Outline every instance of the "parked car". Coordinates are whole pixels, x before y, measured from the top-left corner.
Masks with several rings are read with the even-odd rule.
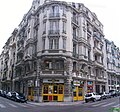
[[[101,95],[101,99],[107,99],[108,97],[108,95],[104,92],[98,94]]]
[[[87,93],[85,96],[85,101],[86,103],[90,101],[94,101],[95,102],[97,100],[101,100],[101,95],[97,95],[96,93]]]
[[[8,92],[6,95],[6,98],[11,99],[12,95],[12,92]]]
[[[111,98],[111,94],[110,93],[106,93],[107,97],[107,98]]]
[[[0,96],[2,96],[2,94],[3,90],[0,90]]]
[[[22,102],[21,103],[27,102],[27,100],[25,96],[21,93],[16,92],[12,92],[11,100],[18,102]]]
[[[118,96],[118,94],[117,90],[113,89],[108,92],[111,94],[111,98],[112,97]]]
[[[5,97],[6,99],[6,94],[7,92],[3,90],[0,91],[0,96]]]

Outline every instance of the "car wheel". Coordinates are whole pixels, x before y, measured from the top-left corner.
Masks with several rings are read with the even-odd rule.
[[[86,104],[88,101],[89,100],[85,100]]]
[[[94,98],[93,101],[94,102],[97,100]]]

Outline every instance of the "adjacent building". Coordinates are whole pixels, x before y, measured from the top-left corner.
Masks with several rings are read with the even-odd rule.
[[[115,47],[114,43],[107,40],[104,36],[102,23],[98,20],[97,16],[81,3],[69,3],[62,1],[43,0],[43,1],[38,0],[34,0],[31,7],[27,14],[25,14],[17,29],[15,29],[3,48],[3,51],[0,56],[0,69],[1,89],[8,91],[16,91],[24,93],[30,101],[61,101],[84,100],[84,94],[88,92],[95,92],[99,93],[104,91],[108,91],[111,89],[119,89],[120,73],[120,62],[119,57],[120,55],[118,47]]]

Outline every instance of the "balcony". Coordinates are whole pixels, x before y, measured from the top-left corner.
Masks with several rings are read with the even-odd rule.
[[[94,63],[95,66],[97,67],[104,68],[104,67],[103,63],[99,62],[95,60]]]
[[[88,61],[88,57],[86,56],[81,54],[80,56],[79,54],[79,59],[84,61]]]
[[[3,82],[7,80],[7,77],[3,77],[2,79],[2,83]]]
[[[34,27],[38,26],[39,24],[39,18],[36,18],[34,23]]]
[[[81,37],[80,39],[79,37],[79,42],[81,43],[88,44],[87,40],[85,38]]]
[[[59,35],[60,34],[60,30],[49,30],[49,35]]]
[[[24,51],[24,47],[22,46],[21,46],[17,49],[18,54],[21,53],[25,52]]]
[[[60,13],[50,13],[49,16],[49,18],[60,18]]]
[[[4,66],[4,71],[8,71],[8,66]]]
[[[15,47],[16,46],[16,42],[15,39],[12,43],[11,41],[10,47]]]
[[[96,77],[96,81],[103,82],[107,82],[107,79],[106,79],[102,77]]]
[[[33,37],[35,38],[30,38],[26,40],[26,46],[29,44],[34,44],[37,40],[37,36]]]
[[[23,36],[19,36],[18,38],[18,42],[23,42],[24,41],[24,37]]]
[[[72,23],[77,26],[79,26],[78,23],[78,19],[76,17],[72,17]]]
[[[75,58],[79,58],[79,55],[75,53],[73,53],[73,57]]]
[[[88,34],[90,34],[91,36],[92,32],[92,31],[88,25],[87,30]]]
[[[42,75],[46,75],[46,76],[48,75],[53,76],[51,75],[56,76],[60,76],[64,75],[64,71],[62,70],[42,70]]]
[[[19,59],[18,61],[17,59],[16,66],[23,65],[23,59]]]
[[[73,39],[78,40],[78,36],[75,34],[73,34]]]
[[[94,50],[93,50],[95,54],[99,54],[102,55],[103,54],[102,49],[100,49],[97,47],[93,47]]]
[[[9,58],[9,54],[6,54],[5,57],[6,62]]]
[[[95,37],[100,40],[101,40],[101,37],[99,33],[95,32],[93,32],[93,37]]]

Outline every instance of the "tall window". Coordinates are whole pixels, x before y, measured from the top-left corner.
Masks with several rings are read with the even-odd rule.
[[[66,40],[67,39],[63,38],[63,49],[66,49]]]
[[[59,48],[58,44],[59,46],[59,40],[58,39],[54,39],[54,49],[58,49]]]
[[[59,33],[59,21],[50,21],[50,33]]]
[[[52,7],[51,12],[53,16],[58,16],[59,12],[59,6],[57,5],[53,6]]]
[[[45,49],[45,38],[43,38],[42,42],[43,40],[43,49]]]
[[[47,33],[46,32],[46,22],[44,22],[43,25],[43,34]]]
[[[66,33],[66,23],[67,22],[63,21],[63,33]]]
[[[73,54],[76,55],[76,45],[77,44],[73,43]]]
[[[73,38],[76,38],[76,32],[77,34],[76,29],[76,28],[73,27]]]
[[[83,50],[85,57],[86,55],[86,47],[85,45]]]
[[[61,15],[66,16],[66,9],[67,8],[63,7],[63,14]]]
[[[36,39],[38,36],[38,28],[36,28],[38,27],[34,28],[34,38]]]
[[[59,49],[59,39],[57,38],[50,38],[49,41],[49,49]]]
[[[56,60],[53,64],[54,65],[54,69],[59,70],[63,70],[64,66],[64,61],[60,60]]]

